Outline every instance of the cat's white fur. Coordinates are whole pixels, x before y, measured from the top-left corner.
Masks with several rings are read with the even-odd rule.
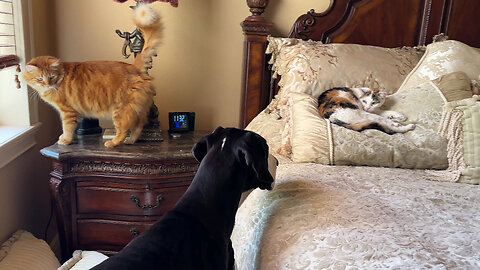
[[[340,121],[351,124],[360,123],[367,121],[376,122],[387,127],[393,131],[399,133],[403,133],[414,129],[416,124],[410,124],[404,125],[400,123],[406,121],[407,117],[400,113],[395,111],[385,110],[380,109],[387,97],[387,92],[380,92],[380,95],[383,95],[383,101],[373,105],[373,100],[371,96],[364,96],[366,91],[373,91],[368,88],[350,88],[360,101],[362,109],[356,109],[344,108],[340,110],[336,110],[330,117],[329,120],[333,122]],[[341,95],[349,95],[346,93],[340,92]]]
[[[145,4],[141,4],[135,8],[134,20],[137,25],[143,27],[151,25],[158,19],[158,14],[152,10],[152,9],[149,5]]]

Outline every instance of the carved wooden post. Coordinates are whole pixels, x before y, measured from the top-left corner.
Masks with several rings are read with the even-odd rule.
[[[240,119],[240,128],[246,127],[251,120],[264,108],[268,105],[269,93],[268,80],[266,77],[266,65],[264,56],[266,48],[266,40],[271,28],[273,24],[265,19],[262,14],[268,4],[268,0],[246,0],[252,14],[243,21],[241,25],[245,36],[244,47],[244,65],[242,87],[242,103]]]

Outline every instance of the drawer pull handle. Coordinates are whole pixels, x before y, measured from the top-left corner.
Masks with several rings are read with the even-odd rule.
[[[161,194],[157,196],[156,201],[156,205],[145,205],[141,206],[140,204],[140,200],[137,196],[133,195],[130,196],[131,201],[135,203],[137,207],[143,210],[155,209],[156,208],[160,205],[160,203],[164,198]]]
[[[130,228],[130,233],[135,237],[137,237],[139,235],[139,231],[135,228],[133,227],[134,228]]]

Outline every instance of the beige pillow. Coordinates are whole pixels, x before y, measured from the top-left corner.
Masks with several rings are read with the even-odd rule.
[[[437,133],[442,115],[442,108],[445,102],[440,92],[433,83],[428,82],[419,86],[410,88],[391,96],[388,101],[389,109],[399,111],[409,118],[406,123],[415,123],[417,126],[413,131],[391,135],[372,129],[359,132],[332,124],[320,117],[317,111],[317,102],[315,98],[303,93],[290,93],[292,130],[291,130],[292,160],[298,162],[314,162],[323,164],[346,165],[359,165],[393,167],[422,169],[426,168],[443,169],[448,167],[447,152],[447,140]],[[421,103],[425,105],[416,106]]]
[[[424,55],[402,84],[401,88],[408,88],[422,83],[428,81],[436,79],[449,73],[461,71],[466,73],[470,80],[474,80],[479,78],[480,70],[480,50],[469,46],[461,42],[453,40],[449,40],[430,44],[427,47]]]
[[[440,88],[443,86],[458,89],[453,91],[442,91],[447,102],[442,120],[440,133],[448,139],[447,153],[449,166],[447,170],[450,174],[444,174],[448,181],[457,181],[476,184],[480,184],[480,107],[477,96],[472,98],[471,94],[478,90],[476,80],[480,76],[480,50],[469,46],[461,42],[453,40],[448,40],[429,44],[424,55],[418,64],[406,78],[399,91],[420,83],[431,80]]]
[[[418,48],[386,48],[353,44],[325,44],[313,41],[306,41],[290,38],[278,38],[268,37],[269,45],[266,52],[273,54],[270,61],[275,77],[278,73],[281,77],[279,82],[280,90],[276,98],[268,108],[268,112],[275,111],[283,118],[285,114],[280,107],[286,103],[285,97],[291,92],[306,93],[316,98],[325,90],[335,87],[367,87],[383,89],[390,93],[396,92],[405,78],[414,67],[423,55],[423,50]]]
[[[471,81],[467,74],[461,71],[455,72],[444,75],[432,81],[439,89],[442,93],[446,100],[446,101],[450,101],[459,100],[467,98],[471,98],[473,94],[471,87]]]
[[[442,125],[441,132],[448,140],[448,154],[449,166],[448,171],[454,172],[454,179],[449,180],[473,184],[480,184],[480,96],[476,95],[471,98],[453,101],[446,104],[444,114]]]
[[[480,184],[480,96],[472,96],[468,75],[461,72],[454,72],[412,88],[404,89],[389,98],[393,109],[400,111],[409,117],[408,122],[418,125],[414,131],[403,134],[387,135],[375,130],[367,130],[360,133],[334,125],[321,118],[317,111],[317,100],[309,95],[301,93],[289,93],[290,114],[292,125],[290,139],[292,146],[292,159],[297,162],[314,162],[323,164],[385,166],[409,168],[431,168],[448,170],[432,172],[431,180],[444,181],[456,181],[476,184]],[[442,107],[446,108],[442,116]],[[424,101],[429,101],[427,106]]]
[[[37,238],[27,231],[19,230],[10,237],[0,248],[0,254],[3,254],[0,258],[0,270],[54,270],[58,268],[60,264],[53,252],[45,241]]]
[[[317,100],[307,94],[301,93],[289,93],[289,101],[291,112],[290,116],[292,124],[290,141],[292,150],[291,159],[295,162],[313,162],[323,164],[333,164],[333,155],[331,129],[329,121],[322,118],[319,114]]]

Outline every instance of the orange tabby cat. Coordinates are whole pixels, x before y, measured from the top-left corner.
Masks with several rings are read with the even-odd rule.
[[[142,32],[145,39],[144,49],[136,58],[133,64],[113,61],[63,62],[52,56],[42,56],[32,59],[27,65],[23,76],[27,83],[39,93],[40,97],[57,109],[61,114],[63,133],[59,138],[58,144],[70,144],[73,139],[75,128],[80,117],[94,117],[99,118],[112,117],[116,131],[116,135],[112,140],[105,142],[105,146],[113,147],[123,142],[130,130],[132,134],[125,143],[130,144],[135,142],[140,135],[143,127],[147,120],[147,114],[152,104],[155,91],[151,82],[152,78],[146,73],[147,67],[150,63],[160,39],[161,26],[159,16],[156,12],[147,5],[141,5],[135,9],[135,23]]]

